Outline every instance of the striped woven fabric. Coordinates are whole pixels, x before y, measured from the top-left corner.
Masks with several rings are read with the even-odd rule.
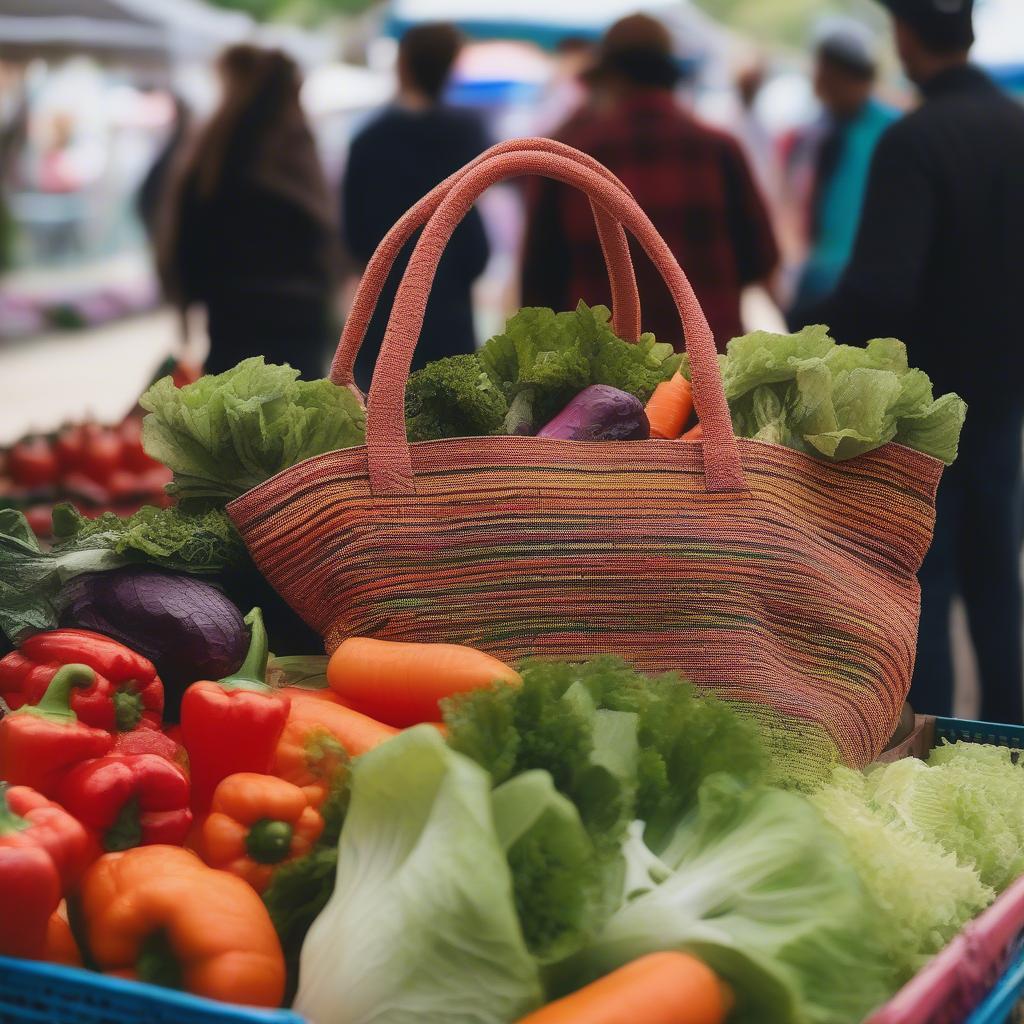
[[[327,454],[288,470],[231,503],[229,512],[265,576],[332,649],[349,635],[470,644],[512,662],[531,656],[576,660],[611,652],[647,670],[677,670],[758,714],[790,777],[815,777],[831,759],[862,767],[879,753],[896,725],[913,669],[919,607],[916,573],[930,542],[941,462],[894,444],[848,462],[828,464],[779,446],[734,438],[713,338],[688,281],[651,224],[621,183],[587,157],[549,140],[518,140],[500,145],[443,183],[402,218],[378,249],[365,274],[331,371],[334,382],[352,387],[351,367],[392,261],[415,229],[424,226],[395,300],[370,389],[365,446]],[[700,441],[569,442],[517,437],[482,437],[409,444],[404,427],[404,388],[434,271],[452,231],[483,189],[504,177],[538,172],[579,187],[590,197],[613,284],[620,331],[633,336],[639,307],[623,229],[628,228],[661,272],[680,310],[703,437]]]
[[[676,669],[733,700],[766,705],[809,725],[823,726],[847,764],[863,765],[877,755],[898,719],[913,665],[919,598],[915,573],[931,539],[933,499],[942,464],[894,444],[844,464],[825,464],[776,445],[740,441],[749,493],[706,493],[699,444],[669,441],[592,443],[496,438],[477,438],[412,445],[418,488],[416,499],[375,499],[368,488],[365,448],[330,453],[302,464],[235,501],[229,509],[262,572],[333,648],[347,636],[467,643],[514,662],[529,655],[580,660],[601,653],[615,653],[650,671]]]

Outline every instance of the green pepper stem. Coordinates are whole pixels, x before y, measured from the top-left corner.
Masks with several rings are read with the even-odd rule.
[[[268,691],[272,689],[265,681],[267,664],[269,656],[267,634],[260,608],[254,607],[243,620],[250,629],[250,644],[244,661],[237,671],[219,681],[222,685],[230,689],[242,689]]]
[[[7,791],[10,787],[7,782],[0,782],[0,837],[26,830],[30,826],[30,822],[15,813],[8,804]]]
[[[35,705],[24,705],[12,714],[32,714],[51,720],[69,723],[77,720],[77,716],[70,706],[71,691],[76,688],[86,688],[94,684],[95,672],[86,665],[73,663],[62,666],[50,681],[41,700]]]
[[[247,854],[256,862],[262,864],[276,864],[285,859],[290,851],[293,835],[293,828],[288,822],[270,819],[260,819],[252,825],[246,839]]]

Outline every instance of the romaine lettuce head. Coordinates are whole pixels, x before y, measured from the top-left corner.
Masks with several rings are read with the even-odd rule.
[[[895,985],[894,970],[886,954],[877,913],[854,868],[842,840],[805,797],[769,787],[746,787],[729,776],[715,775],[703,782],[697,809],[680,826],[659,859],[638,843],[639,830],[627,845],[628,897],[592,944],[560,967],[560,984],[581,985],[651,951],[674,949],[692,952],[715,970],[731,987],[737,1000],[730,1024],[854,1024],[890,995]]]
[[[339,844],[337,878],[332,897],[309,931],[302,949],[296,1010],[318,1024],[420,1024],[424,1021],[444,1021],[453,1024],[506,1024],[532,1010],[542,999],[538,970],[525,945],[514,907],[510,872],[492,817],[490,777],[477,765],[448,747],[431,725],[408,730],[360,758],[353,767],[351,800]]]

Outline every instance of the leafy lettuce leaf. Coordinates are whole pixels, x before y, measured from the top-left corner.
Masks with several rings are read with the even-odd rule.
[[[823,325],[812,325],[791,336],[759,331],[731,340],[721,361],[724,385],[737,435],[783,445],[830,460],[849,459],[894,440],[951,464],[956,458],[959,436],[966,413],[966,404],[953,393],[933,399],[931,382],[923,371],[909,367],[905,345],[895,339],[873,339],[864,347],[835,344]]]
[[[507,1024],[531,1011],[542,999],[538,969],[525,944],[515,912],[511,873],[493,821],[490,778],[478,765],[449,748],[432,726],[417,726],[357,759],[352,770],[351,797],[338,848],[337,881],[330,899],[310,929],[302,949],[295,1010],[310,1019],[341,1024],[410,1024],[440,1019],[457,1024]]]
[[[648,953],[671,948],[694,953],[728,982],[738,1002],[729,1020],[738,1024],[844,1024],[859,1020],[891,994],[897,979],[887,956],[878,915],[851,864],[844,842],[803,796],[773,788],[744,785],[725,775],[714,775],[702,783],[696,808],[682,821],[659,859],[642,841],[642,829],[633,830],[627,849],[628,879],[626,899],[591,944],[559,966],[555,977],[562,988],[576,987]]]
[[[221,374],[205,376],[179,389],[168,376],[154,383],[139,401],[148,412],[143,424],[143,441],[148,454],[172,469],[175,478],[167,489],[182,501],[222,505],[283,470],[322,453],[361,444],[365,433],[365,414],[351,391],[325,380],[303,381],[292,367],[264,363],[263,357],[251,357]]]
[[[969,920],[993,901],[996,892],[982,882],[973,866],[959,862],[956,856],[933,839],[905,826],[902,821],[883,810],[869,798],[867,778],[861,773],[837,767],[831,780],[810,798],[826,820],[842,834],[856,870],[886,923],[883,932],[890,958],[897,969],[901,983],[909,979],[934,954],[941,950]]]
[[[596,933],[614,909],[621,886],[621,872],[610,874],[583,824],[576,806],[554,788],[549,772],[528,771],[498,786],[491,796],[498,837],[506,853],[512,875],[515,904],[528,948],[541,964],[555,962],[577,951]]]

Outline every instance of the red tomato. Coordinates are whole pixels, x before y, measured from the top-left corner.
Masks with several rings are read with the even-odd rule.
[[[94,507],[108,505],[110,500],[108,490],[94,480],[81,473],[68,473],[62,481],[63,489],[74,499],[74,503],[79,510],[85,512],[83,505]]]
[[[29,525],[37,536],[47,538],[52,535],[52,505],[48,504],[33,505],[26,509],[24,514]]]
[[[144,476],[126,469],[118,469],[110,474],[106,482],[106,487],[112,502],[117,503],[138,497],[145,492]]]
[[[145,453],[142,442],[142,427],[141,420],[134,416],[130,416],[124,420],[119,429],[123,447],[122,452],[122,462],[125,468],[140,473],[150,469],[159,464]]]
[[[60,432],[55,443],[55,450],[61,473],[66,473],[80,470],[85,442],[85,429],[80,425],[73,425],[65,428]]]
[[[36,487],[55,483],[58,477],[58,463],[53,448],[43,437],[37,437],[24,440],[12,447],[8,453],[7,468],[11,479],[17,484],[28,487]]]
[[[117,433],[109,428],[91,426],[86,429],[85,443],[82,454],[81,469],[84,474],[100,484],[105,484],[113,472],[122,466],[122,442]]]

